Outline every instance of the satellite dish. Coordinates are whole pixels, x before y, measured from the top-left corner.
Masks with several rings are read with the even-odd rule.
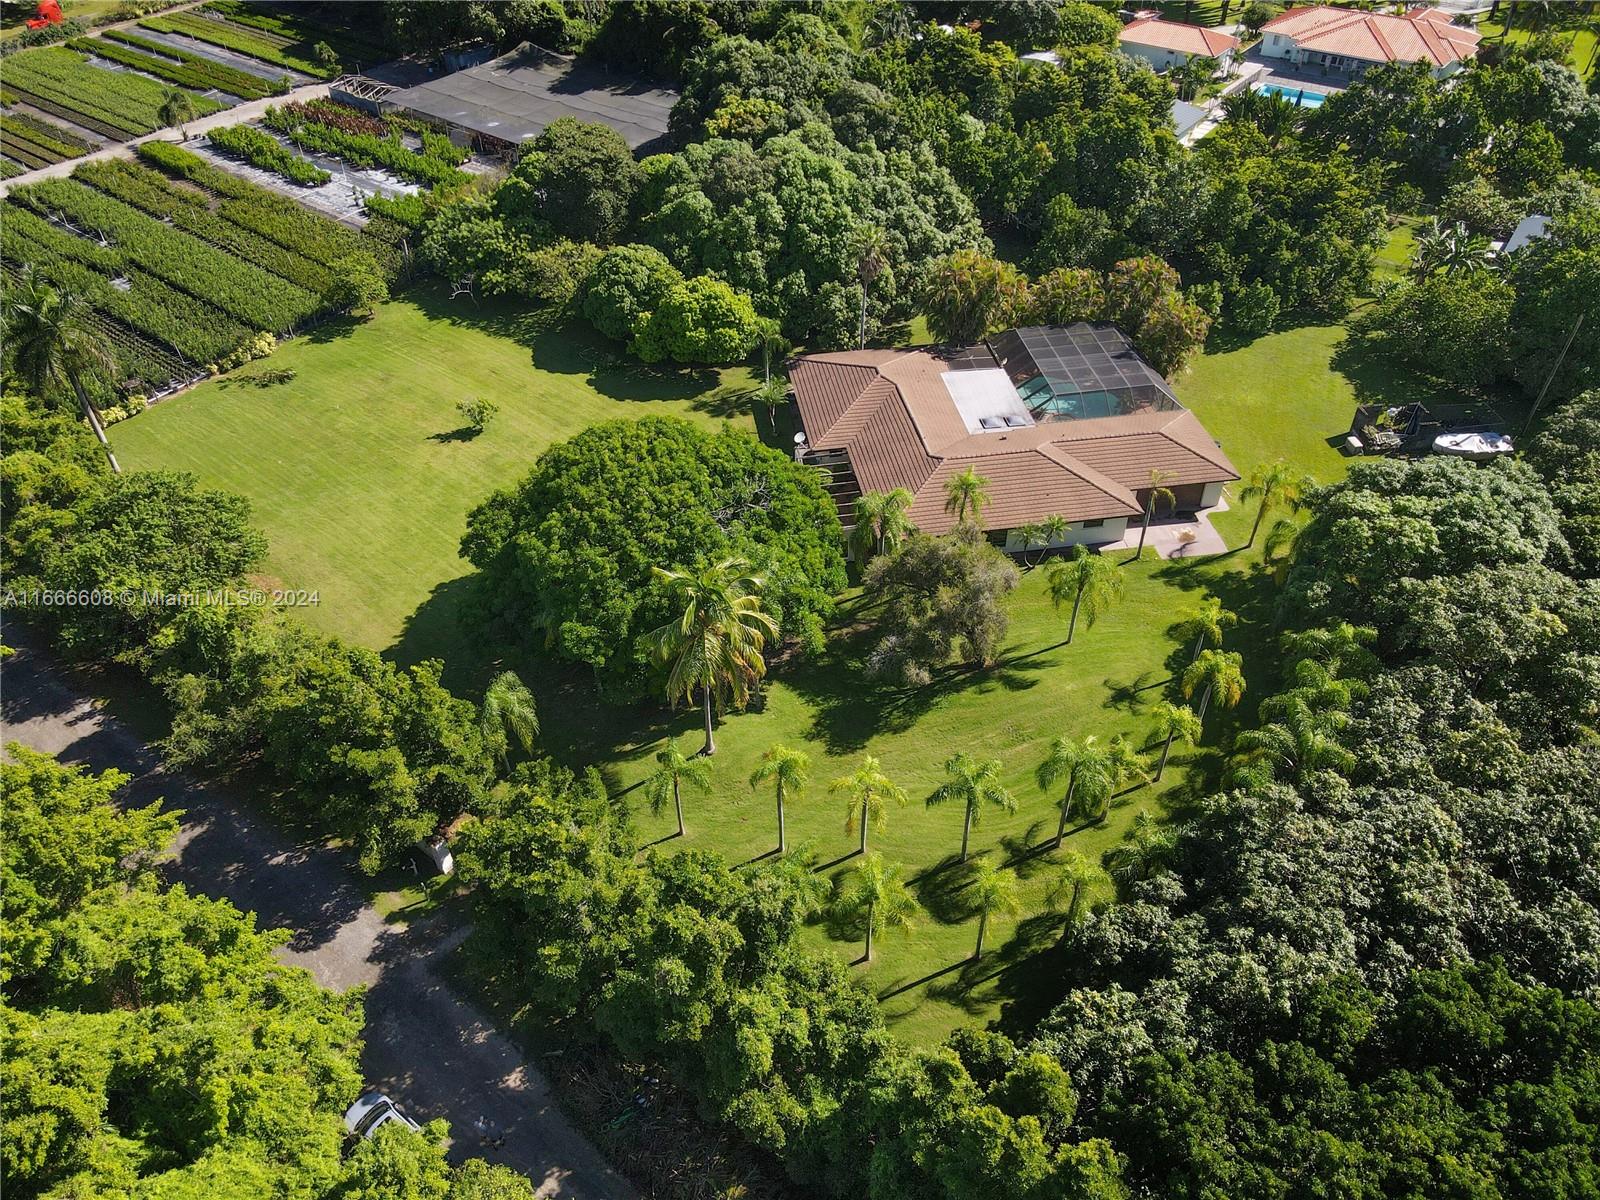
[[[794,442],[797,446],[806,444],[807,437],[804,431],[799,431],[794,434]]]

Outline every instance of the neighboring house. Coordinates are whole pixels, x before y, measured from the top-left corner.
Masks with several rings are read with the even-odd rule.
[[[1142,59],[1160,72],[1185,64],[1193,57],[1217,58],[1224,73],[1230,70],[1240,43],[1237,38],[1195,25],[1163,20],[1153,13],[1140,13],[1120,32],[1120,48],[1123,53]]]
[[[843,523],[852,524],[854,500],[863,493],[905,488],[915,496],[908,517],[922,531],[941,534],[957,523],[945,509],[947,481],[970,467],[987,480],[990,503],[981,512],[981,525],[995,544],[1022,551],[1019,529],[1059,513],[1071,526],[1053,545],[1117,542],[1143,514],[1153,468],[1164,470],[1178,510],[1195,511],[1217,505],[1225,483],[1240,478],[1230,461],[1194,415],[1179,404],[1166,380],[1138,355],[1122,332],[1106,322],[1013,329],[964,350],[934,347],[818,353],[798,357],[789,374],[801,421],[797,457],[827,470]]]
[[[1453,74],[1476,55],[1481,35],[1473,30],[1452,24],[1450,15],[1427,6],[1414,7],[1402,16],[1323,6],[1292,8],[1262,26],[1261,55],[1297,64],[1358,75],[1375,64],[1422,61],[1429,64],[1437,78]]]
[[[1532,214],[1522,219],[1502,246],[1496,247],[1500,253],[1507,254],[1514,253],[1531,243],[1548,235],[1551,218],[1541,214]]]
[[[1206,109],[1182,100],[1174,100],[1170,107],[1171,125],[1181,144],[1190,145],[1208,130],[1201,130],[1200,126],[1213,115]]]

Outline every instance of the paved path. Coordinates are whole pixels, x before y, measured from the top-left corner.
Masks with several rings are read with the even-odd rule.
[[[236,124],[256,119],[264,114],[267,107],[325,97],[329,91],[327,83],[312,83],[289,91],[284,94],[247,102],[186,123],[183,128],[188,137],[222,126]],[[124,142],[107,146],[88,154],[14,176],[0,183],[0,197],[13,188],[47,179],[66,177],[81,163],[120,157],[132,157],[136,146],[144,142],[156,140],[181,141],[177,130],[165,129]]]
[[[636,1200],[636,1192],[566,1120],[552,1102],[547,1081],[475,1008],[452,990],[437,969],[466,933],[439,920],[410,926],[389,924],[366,902],[346,859],[316,843],[298,842],[255,816],[229,789],[202,785],[166,769],[152,750],[121,723],[91,703],[14,624],[6,629],[6,642],[19,648],[0,668],[0,715],[5,743],[11,741],[98,769],[114,766],[133,775],[125,799],[137,805],[159,798],[186,812],[168,876],[195,891],[224,896],[258,916],[263,927],[288,927],[294,936],[280,954],[284,961],[305,967],[324,985],[339,989],[365,984],[367,1020],[362,1064],[365,1076],[419,1118],[447,1117],[458,1136],[453,1152],[480,1154],[531,1176],[543,1196],[591,1200]],[[505,1136],[504,1147],[494,1151],[473,1146],[473,1122],[486,1115]]]

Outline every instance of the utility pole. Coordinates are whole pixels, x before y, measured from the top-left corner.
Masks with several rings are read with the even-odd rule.
[[[1526,437],[1553,381],[1571,345],[1580,329],[1587,313],[1580,313],[1540,391],[1522,431],[1521,437]]]

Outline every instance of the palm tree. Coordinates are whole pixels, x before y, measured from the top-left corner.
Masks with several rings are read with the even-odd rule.
[[[759,320],[757,340],[762,356],[764,389],[772,383],[771,364],[773,358],[783,358],[792,349],[792,344],[783,336],[779,323],[773,319],[768,318]]]
[[[1070,599],[1072,607],[1067,643],[1072,642],[1080,611],[1090,628],[1119,594],[1123,583],[1122,577],[1110,560],[1082,545],[1074,546],[1071,558],[1056,558],[1047,569],[1047,589],[1053,606],[1057,612]]]
[[[872,755],[866,755],[857,771],[833,781],[829,790],[846,796],[846,831],[855,832],[859,813],[860,837],[858,853],[865,854],[867,849],[867,829],[869,822],[881,831],[887,826],[887,809],[890,801],[902,807],[909,801],[906,792],[882,773],[880,761]]]
[[[1301,536],[1308,522],[1297,514],[1278,518],[1269,528],[1264,541],[1263,563],[1271,567],[1274,582],[1280,586],[1285,582]]]
[[[988,488],[989,481],[969,465],[964,470],[948,479],[945,484],[946,497],[945,512],[954,514],[958,522],[965,521],[970,510],[975,520],[989,501]]]
[[[1135,555],[1128,561],[1137,561],[1142,555],[1148,533],[1148,529],[1156,509],[1163,498],[1170,505],[1176,505],[1176,495],[1164,485],[1175,477],[1176,473],[1158,468],[1152,468],[1148,474],[1149,485],[1144,509],[1140,540]]]
[[[867,329],[867,311],[868,293],[871,286],[887,267],[890,249],[887,236],[881,228],[874,226],[866,226],[857,233],[855,246],[857,275],[861,286],[861,297],[859,331],[859,346],[864,349]]]
[[[1043,545],[1047,543],[1047,537],[1045,533],[1043,523],[1028,523],[1015,531],[1020,547],[1020,551],[1025,561],[1027,561],[1028,552],[1036,544]]]
[[[689,700],[698,688],[702,701],[705,736],[704,755],[714,755],[713,704],[725,690],[739,707],[746,703],[751,685],[765,674],[765,662],[761,653],[768,639],[777,637],[778,623],[760,608],[761,579],[750,574],[748,562],[732,557],[695,573],[655,568],[654,574],[683,606],[682,616],[644,636],[654,662],[660,665],[671,663],[666,688],[669,701]]]
[[[178,127],[181,140],[187,140],[183,126],[197,115],[193,100],[188,92],[176,87],[168,87],[164,90],[162,101],[158,111],[158,121],[162,127]]]
[[[1017,891],[1017,876],[1013,870],[997,867],[986,859],[975,863],[970,884],[973,904],[979,920],[975,950],[972,957],[974,961],[981,958],[989,919],[994,915],[1015,915],[1021,911]]]
[[[645,781],[645,792],[654,813],[659,814],[669,797],[675,808],[678,838],[686,835],[681,798],[681,785],[688,784],[703,793],[711,791],[710,765],[703,756],[687,757],[682,753],[675,738],[669,738],[665,748],[655,756],[660,767]]]
[[[106,437],[101,419],[84,386],[85,378],[106,378],[116,369],[104,337],[90,325],[88,303],[74,291],[52,287],[28,267],[4,296],[4,332],[13,368],[21,382],[42,398],[59,386],[70,386],[86,419],[103,448],[113,472],[120,473],[120,467]]]
[[[1182,696],[1189,700],[1198,689],[1203,693],[1196,715],[1202,722],[1213,695],[1224,707],[1232,708],[1237,705],[1245,690],[1241,656],[1236,652],[1205,650],[1193,661],[1181,677]]]
[[[1065,781],[1066,789],[1059,803],[1060,817],[1054,843],[1057,848],[1063,843],[1068,815],[1097,811],[1102,801],[1107,801],[1115,787],[1112,764],[1108,748],[1098,742],[1093,734],[1078,742],[1064,736],[1054,739],[1046,757],[1036,770],[1036,780],[1040,789],[1048,792],[1059,782]]]
[[[480,711],[480,726],[485,744],[502,767],[506,762],[511,738],[515,737],[525,753],[530,753],[540,728],[534,697],[515,672],[506,669],[495,676],[485,692]]]
[[[1060,860],[1057,877],[1051,884],[1046,896],[1047,902],[1052,908],[1058,907],[1066,900],[1066,929],[1070,930],[1081,920],[1083,912],[1082,900],[1085,890],[1101,878],[1101,873],[1087,858],[1075,851],[1066,851]]]
[[[1070,527],[1070,523],[1063,514],[1056,513],[1045,517],[1038,527],[1043,545],[1047,549],[1052,544],[1057,543],[1064,539]]]
[[[868,492],[855,501],[855,523],[851,533],[851,545],[864,562],[868,555],[879,556],[896,548],[914,529],[906,514],[914,500],[913,494],[905,488],[896,488],[888,492]]]
[[[871,962],[874,936],[890,929],[899,929],[908,933],[913,926],[913,919],[920,907],[903,882],[900,865],[886,866],[881,855],[874,853],[865,857],[853,871],[839,900],[838,911],[844,916],[865,915],[865,947],[862,962]]]
[[[1243,502],[1259,499],[1258,510],[1246,548],[1253,546],[1262,521],[1269,510],[1281,505],[1297,512],[1305,496],[1316,483],[1308,475],[1297,473],[1283,458],[1269,464],[1258,464],[1252,471],[1240,496]]]
[[[1283,634],[1281,641],[1286,661],[1309,659],[1322,664],[1335,674],[1361,676],[1369,674],[1378,664],[1378,660],[1370,648],[1377,638],[1376,628],[1356,625],[1342,621],[1327,626]]]
[[[1130,839],[1114,850],[1110,856],[1113,864],[1111,874],[1124,884],[1149,878],[1163,869],[1176,841],[1173,831],[1158,824],[1147,811],[1141,810],[1135,817]]]
[[[778,854],[786,854],[785,801],[790,795],[797,796],[805,787],[810,765],[809,756],[803,752],[780,745],[773,745],[765,753],[748,781],[753,789],[770,780],[775,786],[778,829]]]
[[[1236,614],[1222,607],[1221,600],[1214,596],[1206,596],[1193,613],[1178,624],[1177,631],[1181,640],[1186,640],[1192,636],[1195,640],[1190,662],[1197,658],[1206,644],[1215,647],[1220,646],[1225,629],[1236,624],[1238,618]]]
[[[1235,782],[1243,787],[1281,778],[1297,781],[1305,771],[1319,769],[1347,772],[1355,765],[1355,755],[1338,742],[1338,735],[1350,722],[1349,714],[1337,709],[1317,710],[1304,703],[1294,703],[1283,708],[1279,719],[1269,721],[1258,728],[1239,732],[1234,745],[1242,753],[1235,771]]]
[[[1201,720],[1187,705],[1175,705],[1167,701],[1161,701],[1156,707],[1153,714],[1156,724],[1156,736],[1164,739],[1163,747],[1154,778],[1154,782],[1159,782],[1163,775],[1174,739],[1179,738],[1192,747],[1201,735]]]
[[[981,760],[962,750],[946,761],[945,768],[951,778],[934,791],[926,800],[929,807],[953,801],[961,803],[965,809],[961,851],[959,861],[965,863],[968,858],[970,831],[980,817],[982,804],[991,804],[1009,813],[1016,812],[1017,804],[1015,797],[998,781],[1002,767],[998,759]]]

